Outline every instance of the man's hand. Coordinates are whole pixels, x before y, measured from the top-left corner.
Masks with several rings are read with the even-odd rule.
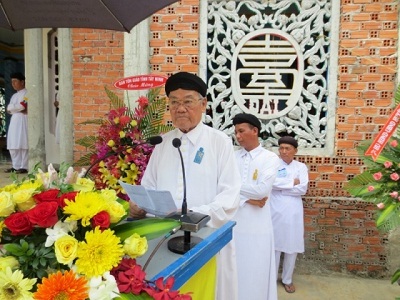
[[[254,199],[250,199],[245,202],[249,204],[252,205],[257,206],[261,208],[265,206],[266,202],[268,199],[268,197],[264,197],[264,198],[258,200]]]
[[[300,184],[300,180],[297,178],[295,178],[294,181],[294,185],[296,185]]]
[[[137,206],[136,204],[131,201],[129,202],[130,208],[130,215],[131,217],[140,219],[145,217],[146,213],[147,212]]]

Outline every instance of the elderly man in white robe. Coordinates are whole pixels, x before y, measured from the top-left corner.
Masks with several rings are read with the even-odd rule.
[[[181,139],[181,147],[185,167],[188,209],[208,215],[212,218],[207,225],[214,228],[222,226],[234,216],[239,204],[240,176],[235,160],[232,140],[225,134],[202,123],[202,115],[205,111],[207,104],[207,86],[198,76],[185,72],[178,72],[167,79],[165,90],[169,100],[169,104],[172,121],[176,128],[163,136],[163,142],[155,147],[141,182],[146,188],[170,191],[178,207],[182,207],[183,193],[183,186],[180,156],[172,141],[176,138]],[[217,256],[217,275],[216,300],[237,300],[237,276],[234,244],[231,240],[220,252]],[[131,216],[136,217],[142,217],[145,212],[131,202]]]
[[[26,95],[27,91],[25,88],[25,76],[21,73],[17,72],[10,75],[12,86],[16,92],[11,98],[7,108],[7,113],[11,114],[10,122],[7,134],[7,148],[10,153],[12,163],[12,167],[5,170],[6,173],[14,172],[18,174],[28,173],[28,161],[29,163],[28,151],[29,147],[28,142],[28,129],[27,106],[27,99]]]
[[[261,124],[258,118],[251,114],[244,113],[236,115],[233,119],[236,139],[242,148],[235,152],[242,180],[240,195],[240,207],[234,219],[237,223],[234,229],[234,236],[236,248],[239,287],[239,300],[277,300],[277,295],[273,231],[270,210],[270,205],[268,199],[277,173],[279,162],[278,156],[271,151],[265,149],[261,146],[258,138],[261,128]]]
[[[280,159],[278,174],[273,186],[270,200],[275,242],[276,268],[277,275],[279,268],[282,253],[283,253],[282,282],[286,292],[291,293],[295,293],[295,287],[293,283],[293,275],[297,254],[304,252],[304,222],[302,196],[306,194],[308,186],[308,170],[306,165],[294,159],[297,152],[298,143],[292,136],[286,136],[278,139]]]

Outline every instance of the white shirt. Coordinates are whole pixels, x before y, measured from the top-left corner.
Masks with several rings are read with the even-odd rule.
[[[244,148],[235,152],[242,179],[241,192],[240,197],[241,205],[234,219],[237,223],[234,229],[235,244],[236,248],[239,285],[239,300],[277,300],[277,295],[276,275],[275,260],[274,243],[269,200],[267,200],[266,205],[262,208],[244,202],[249,199],[259,200],[265,197],[269,197],[277,172],[279,164],[279,157],[274,153],[259,146],[248,153]]]
[[[272,220],[274,229],[275,247],[277,251],[288,253],[300,253],[304,252],[304,222],[302,196],[306,194],[309,180],[307,166],[303,163],[294,160],[289,164],[287,164],[281,159],[277,177],[274,183],[271,195],[271,206]],[[294,185],[294,178],[300,179],[300,184]]]
[[[7,111],[11,114],[10,122],[7,134],[7,149],[28,149],[28,123],[27,114],[20,112],[25,109],[23,105],[19,104],[24,100],[27,90],[26,89],[22,89],[17,92],[11,97],[10,102],[7,107]]]

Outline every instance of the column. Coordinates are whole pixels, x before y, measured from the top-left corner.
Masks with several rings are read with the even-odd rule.
[[[42,29],[28,29],[24,31],[25,57],[25,71],[27,95],[29,100],[28,105],[28,117],[29,161],[29,169],[31,170],[39,162],[41,169],[46,169],[45,135],[44,128],[44,100],[43,77],[43,46]]]

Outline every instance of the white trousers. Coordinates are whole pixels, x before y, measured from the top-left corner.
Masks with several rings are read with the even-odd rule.
[[[282,273],[282,282],[285,284],[291,284],[296,261],[297,253],[287,254],[289,253],[283,253],[284,256],[283,260]],[[276,265],[276,271],[277,277],[278,279],[278,275],[280,263],[281,253],[283,252],[277,251],[275,251]]]
[[[28,153],[28,149],[9,149],[10,154],[12,162],[12,167],[17,170],[21,169],[25,169],[28,170],[28,160],[29,158]]]

